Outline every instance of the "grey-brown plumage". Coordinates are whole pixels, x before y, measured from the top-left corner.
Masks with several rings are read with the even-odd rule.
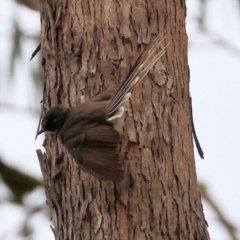
[[[141,81],[153,66],[165,52],[167,46],[160,48],[163,41],[166,37],[162,34],[157,36],[147,47],[137,60],[124,81],[119,87],[113,88],[93,97],[91,101],[83,103],[79,106],[71,108],[66,108],[60,105],[51,108],[46,114],[41,124],[42,128],[38,133],[47,132],[57,133],[69,153],[75,160],[83,171],[93,174],[96,177],[105,180],[119,181],[124,177],[124,171],[119,156],[119,140],[120,142],[119,123],[123,123],[124,112],[124,108],[123,104],[128,100],[134,87]]]

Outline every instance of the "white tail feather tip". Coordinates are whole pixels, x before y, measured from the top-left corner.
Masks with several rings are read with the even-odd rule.
[[[125,110],[126,109],[122,106],[119,108],[118,108],[117,112],[110,118],[107,119],[108,122],[110,122],[114,120],[114,119],[121,118],[122,117]]]

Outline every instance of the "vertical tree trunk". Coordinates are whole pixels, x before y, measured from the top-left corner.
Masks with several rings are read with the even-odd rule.
[[[183,0],[174,1],[154,0],[116,1],[42,0],[41,7],[42,41],[41,42],[43,58],[42,62],[45,79],[43,105],[46,109],[57,104],[76,106],[93,95],[118,84],[124,79],[133,63],[149,41],[160,32],[166,31],[167,37],[166,42],[171,41],[166,54],[133,93],[126,113],[124,133],[122,137],[121,154],[126,170],[125,179],[119,183],[105,182],[81,171],[60,143],[50,136],[46,136],[44,144],[47,154],[38,153],[46,189],[47,203],[50,209],[53,226],[56,239],[90,239],[94,240],[107,239],[139,240],[146,239],[209,239],[198,188],[193,154],[192,131],[189,97],[189,72],[187,58],[187,39],[185,26],[186,6]]]

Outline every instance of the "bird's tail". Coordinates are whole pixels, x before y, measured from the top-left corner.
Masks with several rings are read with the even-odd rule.
[[[111,99],[109,111],[108,116],[108,121],[111,121],[116,118],[121,117],[125,109],[121,107],[126,100],[131,96],[131,92],[136,85],[142,80],[155,64],[165,53],[167,47],[169,43],[161,48],[161,46],[166,36],[164,33],[160,34],[150,43],[139,57],[123,82],[120,86],[113,98]]]

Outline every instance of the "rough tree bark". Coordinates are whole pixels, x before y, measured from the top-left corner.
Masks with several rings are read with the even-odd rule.
[[[194,161],[189,93],[189,71],[187,59],[187,38],[185,26],[186,9],[185,0],[147,0],[113,1],[41,0],[41,21],[42,37],[41,42],[42,58],[45,80],[43,98],[43,113],[51,106],[58,104],[74,106],[94,95],[122,81],[139,54],[150,40],[160,32],[166,31],[167,37],[166,42],[171,41],[166,54],[133,93],[126,113],[124,133],[122,137],[121,154],[126,170],[125,179],[119,183],[101,181],[79,170],[75,162],[71,159],[62,145],[50,136],[46,136],[44,143],[47,154],[38,153],[46,190],[47,203],[49,207],[55,236],[56,239],[90,239],[94,240],[101,239],[183,239],[209,239],[198,188]]]

